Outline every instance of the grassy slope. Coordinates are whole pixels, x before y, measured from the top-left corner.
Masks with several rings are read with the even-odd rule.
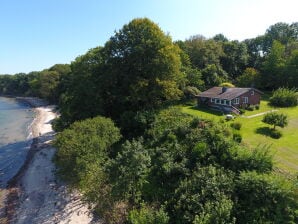
[[[243,137],[243,144],[244,144],[251,148],[255,147],[259,145],[269,145],[272,151],[275,155],[276,166],[281,169],[287,171],[291,173],[298,173],[298,107],[292,108],[274,108],[268,105],[267,96],[262,102],[259,110],[252,111],[248,111],[244,114],[247,116],[256,114],[274,109],[276,109],[280,112],[287,114],[289,119],[289,125],[281,130],[284,136],[279,139],[274,139],[266,135],[266,132],[270,126],[263,123],[262,120],[263,116],[251,118],[239,117],[235,120],[242,123],[242,127],[240,131]],[[207,119],[219,120],[225,118],[219,113],[213,112],[209,113],[206,109],[202,111],[190,106],[183,106],[182,109],[184,112]]]

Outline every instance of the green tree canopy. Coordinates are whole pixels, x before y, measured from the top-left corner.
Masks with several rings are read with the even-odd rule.
[[[275,130],[275,127],[278,126],[283,128],[283,127],[287,126],[288,122],[288,120],[287,115],[280,113],[274,112],[270,112],[272,113],[267,113],[264,117],[262,121],[265,123],[270,124],[268,125],[273,125],[273,129]]]
[[[285,65],[285,57],[284,59],[285,53],[285,46],[280,43],[281,42],[275,41],[274,41],[270,52],[266,58],[264,63],[263,64],[263,86],[266,88],[275,88],[281,85],[279,84],[284,82],[283,81],[284,77],[283,77]]]
[[[202,70],[202,76],[206,86],[208,87],[217,86],[222,83],[227,81],[228,77],[227,73],[219,66],[214,65],[216,64],[210,64],[212,65],[208,65],[205,69]]]
[[[292,182],[288,181],[283,177],[269,174],[260,174],[256,172],[242,172],[236,182],[235,187],[236,198],[235,211],[237,219],[237,223],[297,223],[297,195],[295,195],[295,187]]]
[[[259,72],[256,69],[252,68],[246,68],[243,73],[243,74],[238,77],[237,79],[237,83],[239,87],[257,87],[255,88],[261,87],[261,76]]]
[[[270,49],[273,44],[274,41],[279,41],[281,44],[286,45],[291,42],[293,41],[297,41],[298,40],[296,34],[297,36],[297,23],[294,23],[290,25],[286,23],[285,23],[280,22],[270,26],[266,31],[265,35],[264,36],[264,50],[265,52],[269,52],[271,51]]]
[[[75,122],[68,128],[58,134],[55,141],[55,145],[58,149],[55,158],[56,163],[58,167],[58,173],[72,184],[76,186],[84,186],[86,174],[89,172],[89,168],[95,164],[100,168],[107,159],[109,151],[112,145],[121,139],[120,132],[111,119],[100,117],[93,118]]]
[[[298,87],[298,50],[294,50],[291,54],[287,61],[286,72],[289,78],[285,80],[286,86],[293,87]]]
[[[223,44],[223,48],[224,54],[221,58],[221,60],[222,68],[228,73],[231,78],[235,78],[240,75],[245,67],[247,66],[248,60],[249,54],[248,56],[247,48],[245,44],[237,41],[232,41],[228,42],[224,42]]]
[[[105,109],[114,117],[119,117],[123,111],[129,110],[134,111],[140,110],[140,108],[156,108],[163,102],[179,98],[182,93],[178,88],[178,83],[182,80],[182,75],[180,71],[181,65],[179,54],[179,48],[173,44],[171,38],[163,33],[159,27],[147,18],[141,19],[134,19],[111,37],[104,47],[105,59],[107,70],[104,81],[105,92],[103,98],[105,101]]]
[[[221,43],[216,41],[212,39],[208,39],[208,40],[204,37],[200,35],[196,35],[186,40],[184,45],[184,49],[190,57],[193,66],[199,69],[204,69],[207,65],[214,64],[218,66],[220,65],[220,58],[225,55],[224,54]]]
[[[96,116],[97,115],[102,115],[104,114],[103,110],[101,93],[102,89],[101,85],[101,81],[103,74],[103,62],[102,49],[100,46],[95,48],[91,49],[85,54],[76,58],[74,62],[71,63],[71,73],[65,78],[64,87],[66,89],[61,95],[60,104],[59,104],[62,114],[61,118],[66,125],[61,126],[66,126],[75,121]]]
[[[227,223],[235,223],[235,219],[232,215],[233,201],[230,199],[232,191],[233,185],[231,176],[232,174],[223,170],[210,166],[208,167],[200,168],[192,173],[192,176],[181,182],[175,193],[173,200],[175,205],[173,205],[174,211],[175,223],[204,223],[209,224],[216,223],[214,224]]]

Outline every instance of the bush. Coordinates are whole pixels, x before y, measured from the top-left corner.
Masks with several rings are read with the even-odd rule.
[[[223,87],[232,88],[236,86],[234,85],[233,84],[228,82],[223,82],[225,83],[222,83],[218,86]]]
[[[258,110],[260,109],[260,105],[258,103],[256,106],[255,104],[255,109]]]
[[[244,114],[245,113],[245,109],[241,108],[239,108],[240,114]]]
[[[282,134],[281,131],[272,129],[270,135],[272,138],[279,139],[281,136],[282,138]]]
[[[240,130],[242,125],[242,124],[238,122],[234,122],[233,124],[232,122],[230,126],[234,129],[237,130]]]
[[[234,133],[233,134],[233,140],[239,143],[243,142],[242,141],[242,137],[240,133],[236,132]]]
[[[234,211],[236,211],[236,215],[237,223],[297,223],[297,189],[294,183],[287,180],[281,176],[270,174],[260,174],[256,172],[242,172],[236,181],[235,190],[237,201],[234,205]]]
[[[233,173],[222,168],[220,169],[213,166],[208,166],[196,169],[190,177],[181,181],[172,198],[174,204],[171,209],[174,213],[170,223],[233,223],[232,211],[233,207],[233,202],[230,198],[230,193],[232,190]]]
[[[256,106],[251,105],[247,107],[246,110],[250,111],[254,111],[255,107]]]
[[[76,122],[62,132],[57,135],[54,144],[58,148],[54,159],[58,169],[58,174],[65,180],[76,186],[83,184],[87,181],[88,176],[88,172],[94,173],[90,169],[93,164],[97,164],[97,166],[105,163],[108,156],[108,152],[111,146],[121,138],[120,131],[114,124],[114,123],[111,119],[98,116],[94,118]]]
[[[183,91],[185,96],[187,99],[191,99],[193,98],[201,92],[195,87],[191,86],[187,86]]]
[[[272,106],[285,107],[297,106],[298,102],[298,97],[297,90],[295,89],[280,88],[275,91],[274,91],[273,95],[270,99],[270,103]]]
[[[128,221],[129,224],[166,224],[169,222],[169,218],[167,214],[163,209],[155,210],[154,208],[148,207],[142,207],[140,210],[134,209],[129,212]]]

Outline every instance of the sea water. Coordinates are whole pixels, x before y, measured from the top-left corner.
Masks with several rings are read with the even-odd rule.
[[[0,187],[2,188],[6,187],[8,181],[14,176],[15,176],[24,163],[29,149],[31,144],[30,135],[30,126],[33,121],[34,117],[34,113],[30,106],[23,102],[18,101],[14,98],[10,98],[0,97]]]

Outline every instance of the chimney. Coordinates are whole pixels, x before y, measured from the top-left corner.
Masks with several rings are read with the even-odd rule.
[[[226,92],[228,88],[226,87],[222,87],[222,93]]]

